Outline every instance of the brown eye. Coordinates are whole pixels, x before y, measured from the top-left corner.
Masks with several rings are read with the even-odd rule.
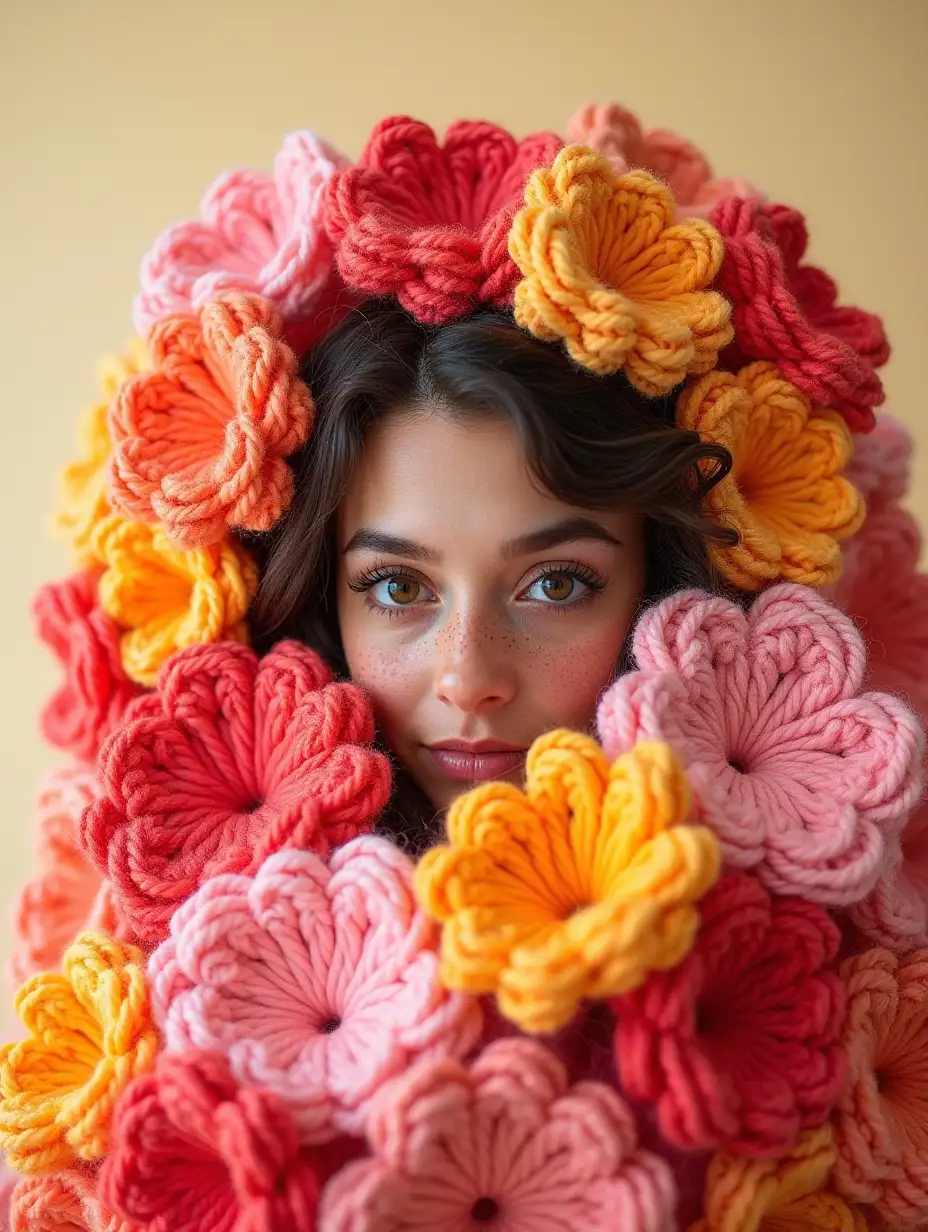
[[[415,602],[419,597],[421,586],[415,579],[404,575],[399,575],[390,579],[387,585],[387,592],[391,601],[401,606]]]
[[[563,601],[571,597],[575,580],[572,574],[566,573],[552,573],[541,579],[541,587],[546,598],[555,601]]]

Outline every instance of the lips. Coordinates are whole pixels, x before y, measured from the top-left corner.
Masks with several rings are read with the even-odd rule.
[[[442,773],[455,781],[480,782],[502,778],[520,768],[524,763],[527,750],[522,747],[495,741],[481,741],[469,742],[453,740],[426,747],[426,751]]]

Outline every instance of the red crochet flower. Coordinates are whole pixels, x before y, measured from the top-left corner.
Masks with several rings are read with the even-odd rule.
[[[221,871],[251,871],[270,853],[284,846],[299,846],[326,855],[335,846],[369,829],[389,795],[390,779],[387,757],[367,746],[374,738],[374,723],[367,699],[349,683],[333,683],[330,671],[316,654],[295,642],[281,642],[261,662],[250,649],[233,643],[194,646],[176,654],[162,670],[157,693],[136,702],[125,725],[103,746],[98,767],[104,796],[83,815],[81,839],[92,860],[110,877],[120,901],[144,942],[162,940],[174,909],[207,878]]]
[[[556,134],[538,133],[517,142],[508,132],[484,121],[465,121],[451,125],[441,146],[429,125],[404,116],[384,118],[374,129],[356,167],[336,173],[326,186],[323,213],[328,234],[335,246],[338,269],[348,285],[369,295],[395,295],[404,307],[425,324],[440,324],[466,315],[480,305],[509,306],[521,274],[508,254],[507,239],[513,214],[521,203],[525,180],[532,170],[550,163],[564,142]]]
[[[52,744],[86,761],[93,761],[106,737],[122,720],[129,702],[143,691],[123,671],[119,648],[121,630],[97,603],[97,575],[81,572],[62,581],[42,586],[33,602],[33,618],[38,637],[53,651],[65,670],[64,682],[46,704],[39,718],[43,735]]]
[[[724,357],[731,366],[740,367],[746,358],[771,360],[777,364],[783,375],[818,405],[841,411],[852,431],[865,432],[874,428],[874,410],[886,397],[874,367],[889,354],[878,319],[856,308],[835,307],[836,287],[822,270],[800,264],[807,240],[804,220],[799,212],[755,198],[728,197],[710,212],[710,220],[725,239],[725,257],[715,285],[732,302],[735,336],[734,353]]]
[[[723,1148],[731,1153],[776,1157],[792,1145],[802,1130],[823,1124],[841,1092],[845,1061],[838,1043],[844,1006],[841,982],[831,969],[840,943],[839,931],[822,908],[795,898],[774,899],[753,876],[735,872],[723,878],[700,904],[702,926],[690,955],[673,971],[654,973],[645,986],[616,1000],[616,1050],[622,1084],[632,1099],[655,1101],[659,1127],[666,1141],[687,1149]]]

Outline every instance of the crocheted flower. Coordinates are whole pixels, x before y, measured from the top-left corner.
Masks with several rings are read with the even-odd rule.
[[[450,843],[425,853],[416,870],[416,892],[426,912],[442,922],[442,978],[447,986],[475,993],[495,992],[501,1012],[527,1032],[549,1032],[569,1022],[583,997],[604,998],[638,986],[652,969],[671,967],[681,960],[693,942],[699,914],[693,904],[716,880],[719,864],[718,846],[708,830],[686,825],[691,798],[680,766],[666,745],[642,744],[610,766],[600,747],[588,736],[556,730],[536,740],[528,753],[526,793],[506,783],[489,783],[458,798],[449,809],[446,826]]]
[[[312,313],[331,274],[332,253],[320,220],[323,187],[335,171],[348,163],[346,158],[325,141],[306,129],[286,135],[275,159],[273,177],[253,169],[238,169],[222,174],[207,191],[200,206],[201,218],[172,225],[162,232],[141,263],[141,290],[134,302],[135,326],[143,332],[167,315],[193,312],[225,291],[253,292],[273,302],[289,327]]]
[[[51,1172],[78,1159],[94,1160],[107,1151],[112,1108],[130,1080],[151,1067],[157,1049],[140,951],[89,931],[79,936],[63,955],[62,974],[42,973],[31,978],[18,992],[14,1006],[29,1035],[0,1049],[0,1143],[17,1171],[32,1173]]]
[[[714,178],[711,166],[701,152],[687,140],[666,129],[643,130],[638,117],[628,109],[616,103],[590,104],[580,108],[569,121],[567,131],[570,142],[586,146],[607,156],[618,175],[637,168],[644,168],[667,184],[674,196],[679,210],[687,216],[705,217],[717,202],[727,196],[755,196],[757,191],[743,180]]]
[[[101,1206],[97,1193],[97,1179],[76,1169],[67,1169],[48,1176],[31,1176],[20,1181],[13,1194],[10,1206],[12,1225],[0,1223],[1,1228],[11,1227],[19,1232],[134,1232],[123,1221]]]
[[[607,158],[580,146],[570,146],[559,153],[551,168],[535,171],[525,187],[525,206],[514,219],[508,247],[524,278],[515,291],[515,315],[517,322],[541,340],[563,340],[572,360],[598,374],[611,374],[623,368],[631,384],[647,395],[661,395],[680,383],[688,373],[705,373],[715,365],[718,351],[732,339],[729,306],[717,292],[705,290],[719,270],[723,252],[717,232],[698,218],[674,225],[674,203],[669,189],[643,170],[616,176]]]
[[[690,1227],[691,1232],[867,1232],[868,1225],[862,1213],[852,1209],[829,1188],[829,1177],[835,1158],[835,1151],[828,1126],[806,1132],[791,1151],[779,1159],[749,1160],[723,1155],[716,1156],[710,1168],[707,1190],[706,1217]]]
[[[798,899],[772,899],[756,879],[744,873],[729,873],[711,890],[700,904],[701,926],[692,950],[674,971],[654,973],[644,986],[617,1000],[616,1052],[623,1089],[634,1100],[655,1101],[659,1128],[666,1140],[688,1150],[722,1147],[735,1154],[777,1156],[793,1145],[801,1130],[823,1124],[837,1099],[845,1073],[838,1040],[844,1006],[842,984],[831,968],[841,936],[823,909]]]
[[[787,227],[784,212],[788,207],[764,203],[760,200],[731,197],[720,202],[708,216],[725,241],[725,254],[715,286],[731,302],[736,344],[732,365],[738,367],[746,358],[774,361],[785,378],[797,386],[814,404],[839,410],[853,431],[869,431],[874,425],[874,410],[886,397],[873,363],[881,354],[864,344],[864,350],[856,350],[876,319],[855,309],[829,310],[798,273],[796,237],[789,234],[791,228],[805,225],[797,211],[788,211],[794,222]]]
[[[710,553],[719,570],[733,586],[755,591],[776,578],[820,587],[835,581],[841,569],[840,541],[852,535],[864,521],[865,508],[859,492],[840,474],[852,456],[852,437],[841,416],[832,411],[813,407],[796,386],[783,379],[773,364],[757,363],[734,374],[714,370],[683,391],[678,401],[677,423],[730,450],[733,461],[731,472],[707,495],[706,508],[720,523],[736,527],[741,537],[735,546],[710,545]]]
[[[847,476],[864,498],[869,516],[887,505],[900,501],[907,495],[910,483],[913,446],[912,437],[904,425],[887,414],[881,412],[876,418],[875,428],[869,434],[854,436],[854,452],[847,468]]]
[[[237,1080],[267,1085],[288,1103],[302,1141],[322,1142],[340,1133],[362,1133],[371,1098],[384,1081],[402,1072],[417,1056],[463,1056],[479,1039],[482,1018],[477,1002],[444,992],[438,978],[437,931],[415,906],[410,859],[385,839],[364,836],[335,851],[327,865],[311,851],[285,851],[268,858],[253,878],[232,874],[215,878],[175,912],[167,939],[152,956],[149,970],[157,1019],[171,1052],[202,1046],[225,1055]]]
[[[734,603],[696,591],[680,591],[644,613],[633,634],[632,647],[638,670],[619,678],[602,697],[597,727],[607,755],[616,756],[642,739],[666,740],[682,760],[696,800],[695,816],[718,835],[726,861],[737,868],[753,868],[771,892],[802,897],[828,906],[848,906],[870,892],[883,868],[887,835],[897,834],[919,795],[923,736],[914,714],[892,695],[860,692],[865,670],[865,648],[852,622],[811,589],[781,584],[762,593],[747,614]]]
[[[917,948],[928,949],[928,801],[910,816],[890,852],[884,869],[874,889],[868,897],[848,910],[850,920],[867,940],[903,954]]]
[[[297,374],[296,355],[282,340],[281,316],[268,299],[230,292],[204,305],[195,315],[171,315],[154,326],[149,339],[155,370],[130,379],[117,391],[108,416],[115,451],[110,465],[111,500],[118,511],[129,518],[150,522],[160,521],[171,540],[188,549],[222,542],[229,530],[269,531],[293,500],[293,473],[285,459],[307,440],[314,411],[309,391]]]
[[[313,1160],[301,1150],[286,1106],[277,1094],[260,1087],[238,1087],[221,1056],[203,1052],[192,1052],[182,1055],[160,1054],[153,1072],[137,1079],[128,1089],[117,1110],[110,1153],[100,1174],[101,1197],[134,1227],[167,1232],[315,1232],[316,1214],[320,1182]]]
[[[670,1170],[655,1156],[637,1150],[633,1119],[617,1094],[605,1084],[590,1082],[569,1086],[563,1066],[543,1046],[528,1039],[503,1040],[487,1047],[468,1068],[450,1060],[422,1062],[379,1093],[366,1131],[375,1157],[352,1163],[328,1184],[322,1198],[320,1225],[330,1232],[395,1232],[415,1228],[444,1232],[485,1224],[512,1232],[582,1228],[586,1232],[662,1232],[673,1225],[674,1189]]]
[[[145,942],[162,940],[174,909],[216,871],[251,871],[270,853],[286,845],[312,848],[320,854],[370,828],[391,790],[387,757],[368,746],[374,737],[374,722],[365,695],[350,683],[332,683],[331,673],[315,653],[293,642],[282,642],[260,661],[252,651],[234,644],[194,647],[175,656],[161,674],[158,695],[139,700],[131,720],[103,747],[98,768],[104,796],[83,816],[81,841],[94,863],[110,877],[120,904]]]
[[[65,580],[43,586],[34,599],[32,611],[35,630],[40,640],[52,650],[64,669],[65,680],[43,708],[40,718],[42,733],[50,743],[89,762],[94,761],[104,740],[122,720],[129,704],[142,690],[125,674],[120,657],[120,629],[98,604],[98,576],[90,573],[78,573]]]
[[[883,949],[873,949],[845,960],[840,970],[848,998],[843,1040],[848,1054],[849,1078],[833,1120],[838,1156],[835,1167],[835,1188],[851,1201],[873,1205],[893,1229],[922,1228],[928,1220],[928,1078],[925,1071],[928,1054],[928,950],[918,950],[899,958]]]
[[[335,248],[338,268],[346,284],[368,295],[393,296],[420,322],[437,325],[468,315],[481,305],[509,307],[518,276],[507,251],[507,235],[529,171],[550,162],[563,143],[555,134],[538,133],[518,141],[500,127],[481,121],[458,122],[448,128],[442,146],[430,126],[406,116],[384,118],[374,129],[357,165],[332,177],[325,189],[324,219]]]
[[[162,530],[141,523],[128,521],[113,515],[97,526],[93,544],[106,568],[99,581],[100,607],[124,630],[120,638],[120,655],[124,672],[132,681],[153,686],[163,663],[178,649],[202,643],[248,640],[245,616],[258,582],[257,566],[249,554],[233,541],[187,551],[174,546]]]
[[[75,567],[81,570],[95,569],[100,563],[91,543],[96,526],[111,513],[108,489],[108,466],[112,450],[112,444],[107,423],[108,408],[120,385],[131,377],[148,369],[150,364],[146,346],[140,338],[130,341],[126,356],[105,358],[100,365],[101,400],[90,408],[82,422],[80,432],[82,456],[65,467],[60,478],[60,506],[53,523],[55,530],[68,542]]]

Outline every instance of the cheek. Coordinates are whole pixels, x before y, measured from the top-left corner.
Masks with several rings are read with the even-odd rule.
[[[614,627],[604,630],[594,630],[571,639],[569,646],[540,643],[526,650],[524,659],[526,688],[531,695],[532,705],[536,713],[545,717],[544,728],[556,726],[585,731],[591,726],[600,694],[615,676],[625,637],[624,627]]]
[[[378,722],[389,744],[396,749],[402,746],[404,733],[422,694],[425,669],[422,654],[392,650],[387,654],[373,646],[369,644],[352,647],[346,642],[344,647],[352,681],[361,687],[369,696]]]

